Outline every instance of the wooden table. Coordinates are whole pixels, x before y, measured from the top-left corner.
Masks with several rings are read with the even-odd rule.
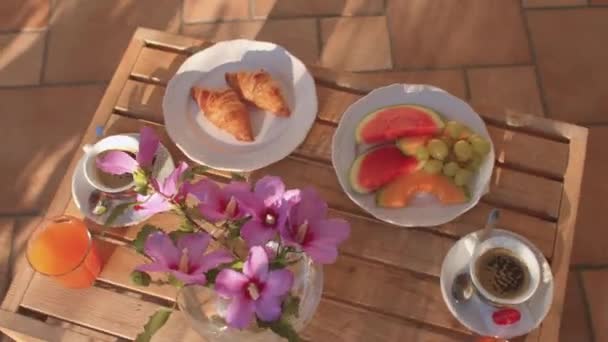
[[[313,67],[319,100],[318,118],[304,143],[290,157],[246,176],[253,181],[266,174],[280,175],[292,187],[315,185],[331,205],[330,216],[345,218],[352,226],[352,237],[344,244],[338,262],[326,267],[323,298],[313,321],[302,334],[309,341],[470,341],[474,335],[453,318],[442,299],[438,278],[442,260],[453,243],[460,237],[481,227],[489,210],[497,206],[503,211],[498,225],[521,234],[535,243],[551,262],[555,278],[555,295],[551,311],[541,327],[520,340],[556,342],[558,336],[585,157],[587,130],[577,126],[524,115],[503,116],[493,111],[478,109],[486,121],[496,148],[497,161],[490,192],[475,208],[452,222],[432,229],[404,229],[375,220],[349,200],[340,187],[330,161],[331,137],[340,118],[347,106],[384,81],[369,76],[335,72]],[[84,290],[63,289],[51,280],[35,273],[23,262],[0,310],[0,330],[13,337],[47,340],[86,340],[90,337],[103,340],[133,339],[153,312],[161,306],[171,306],[175,293],[173,288],[152,286],[145,288],[134,286],[129,279],[130,271],[143,260],[123,245],[133,239],[140,227],[112,229],[105,239],[98,241],[106,265],[94,287]],[[184,156],[169,139],[163,127],[161,103],[165,86],[182,62],[192,53],[211,45],[203,41],[140,28],[134,36],[82,140],[82,144],[95,141],[95,126],[106,126],[105,135],[137,131],[143,124],[155,126],[176,160],[184,160]],[[47,213],[48,217],[64,213],[81,216],[71,199],[71,176],[81,153],[77,153],[71,163]],[[174,314],[155,338],[159,341],[199,340],[180,314]],[[170,229],[177,228],[178,219],[170,214],[160,214],[150,219],[151,223]],[[232,175],[212,171],[215,180],[227,182]]]

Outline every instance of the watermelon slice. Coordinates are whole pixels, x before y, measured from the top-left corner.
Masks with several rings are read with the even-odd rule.
[[[394,145],[387,145],[375,148],[357,157],[350,169],[350,182],[352,187],[356,192],[364,194],[372,192],[393,180],[400,175],[404,174],[408,174],[422,167],[424,164],[413,157],[406,156]]]
[[[359,124],[356,131],[356,141],[359,143],[365,143],[370,144],[391,141],[406,136],[437,135],[444,128],[444,123],[438,113],[429,108],[418,105],[398,105],[379,109],[367,115]]]

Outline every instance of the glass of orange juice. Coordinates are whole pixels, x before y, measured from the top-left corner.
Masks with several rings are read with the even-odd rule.
[[[55,279],[64,286],[70,288],[84,288],[92,286],[101,269],[101,261],[90,232],[83,220],[70,216],[65,215],[44,220],[39,228],[33,233],[28,242],[26,256],[31,266],[38,272]]]

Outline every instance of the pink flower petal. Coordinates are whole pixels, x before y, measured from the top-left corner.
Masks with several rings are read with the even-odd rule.
[[[143,168],[147,168],[151,166],[155,154],[156,154],[159,144],[159,140],[154,130],[148,126],[144,126],[140,131],[139,144],[139,150],[137,154],[137,161],[139,165]]]
[[[290,190],[286,190],[283,196],[284,201],[285,201],[292,206],[298,203],[301,199],[301,191],[298,189],[294,189]]]
[[[281,315],[282,311],[281,306],[281,299],[278,297],[262,297],[255,302],[255,310],[258,318],[263,321],[268,322],[274,321],[278,319]]]
[[[263,245],[270,240],[277,234],[277,230],[272,227],[268,227],[266,226],[256,218],[255,219],[251,219],[243,225],[240,232],[241,236],[247,243],[248,247]]]
[[[221,190],[227,195],[227,197],[233,196],[237,194],[243,193],[247,193],[251,191],[251,188],[249,184],[245,182],[242,182],[232,181]]]
[[[172,270],[171,273],[173,276],[182,282],[186,285],[195,284],[201,285],[205,285],[207,281],[205,273],[188,274],[178,271]]]
[[[225,195],[229,198],[234,198],[238,204],[237,211],[233,218],[241,218],[247,215],[256,217],[260,217],[264,211],[265,208],[263,200],[256,197],[253,193],[249,192],[237,192],[231,193],[229,192]]]
[[[200,260],[203,256],[208,247],[211,237],[206,233],[202,233],[198,233],[186,234],[179,238],[177,242],[177,248],[180,252],[187,248],[188,253],[189,263],[192,265],[194,261]]]
[[[316,262],[323,264],[327,264],[334,263],[338,255],[338,245],[347,239],[350,233],[350,226],[346,221],[339,219],[325,219],[314,222],[310,222],[309,226],[311,239],[303,247],[304,251]]]
[[[290,246],[299,246],[298,242],[296,240],[295,232],[292,231],[293,226],[290,221],[290,219],[287,219],[287,222],[283,225],[279,227],[279,229],[281,240],[285,245]]]
[[[199,181],[188,186],[189,193],[196,197],[199,201],[204,202],[217,202],[221,197],[221,190],[218,184],[206,178]]]
[[[244,274],[251,279],[255,279],[261,282],[265,282],[268,274],[268,257],[264,248],[260,246],[255,246],[250,249],[248,257],[244,264],[243,269]]]
[[[200,203],[198,208],[202,216],[207,220],[212,223],[214,223],[228,219],[227,217],[221,210],[219,203],[209,203],[211,204]]]
[[[324,219],[327,212],[327,203],[322,199],[314,188],[308,188],[301,190],[299,202],[291,208],[290,218],[297,227],[307,221],[309,222]]]
[[[161,232],[156,232],[149,235],[145,243],[144,248],[145,254],[157,263],[167,265],[167,267],[179,264],[180,254],[178,250],[173,243],[169,236]]]
[[[164,194],[164,195],[168,197],[172,197],[176,195],[178,191],[178,184],[180,181],[182,175],[189,165],[182,161],[172,172],[168,177],[164,180],[162,188],[160,192]]]
[[[217,276],[215,282],[215,289],[218,294],[219,295],[225,298],[229,298],[241,296],[244,294],[245,286],[248,284],[249,280],[245,275],[241,273],[231,269],[222,269]]]
[[[235,328],[240,329],[244,329],[248,327],[251,323],[254,317],[254,308],[255,310],[254,302],[244,297],[234,297],[227,309],[226,320],[229,326]]]
[[[199,262],[199,267],[197,271],[206,272],[223,264],[225,264],[233,261],[234,257],[228,251],[224,250],[219,250],[206,254]]]
[[[136,171],[138,167],[138,163],[128,154],[122,151],[113,150],[106,153],[96,158],[96,166],[103,171],[110,174],[119,175],[127,173],[132,173]]]
[[[270,296],[271,297],[280,297],[286,294],[290,291],[294,281],[294,277],[292,272],[286,269],[282,269],[269,272],[268,277],[265,283],[261,296],[264,297]]]
[[[148,217],[153,215],[159,213],[171,210],[173,206],[168,199],[167,199],[162,195],[158,193],[154,193],[148,197],[138,196],[138,201],[142,202],[139,206],[138,213],[144,217]]]
[[[338,251],[336,245],[319,245],[311,244],[303,248],[307,255],[315,262],[322,264],[331,264],[335,262],[338,256]]]
[[[285,191],[285,186],[280,177],[272,176],[265,176],[256,182],[254,190],[256,196],[263,199],[265,207],[268,207],[274,204],[280,203],[281,200]]]
[[[222,202],[224,198],[220,188],[216,183],[208,179],[204,179],[188,186],[190,195],[191,194],[199,200],[199,210],[204,218],[213,223],[226,219],[226,216],[223,211]]]

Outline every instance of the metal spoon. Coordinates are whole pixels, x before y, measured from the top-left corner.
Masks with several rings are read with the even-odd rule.
[[[452,296],[457,303],[464,302],[471,298],[475,290],[471,279],[468,270],[464,272],[457,275],[453,282],[451,292],[452,292]],[[478,242],[477,246],[489,237],[494,226],[500,215],[499,210],[497,209],[493,209],[488,216],[486,224],[483,230],[479,233],[478,238]]]
[[[474,292],[474,288],[468,272],[464,272],[456,276],[452,285],[452,296],[457,303],[466,301],[471,298]]]
[[[486,223],[483,230],[478,234],[478,241],[477,246],[478,246],[484,241],[490,237],[492,229],[493,229],[496,222],[499,218],[500,216],[500,212],[498,209],[494,208],[495,209],[492,209],[488,216]]]
[[[122,202],[126,200],[130,200],[136,197],[136,193],[132,191],[127,191],[119,193],[109,193],[103,192],[99,190],[93,190],[89,196],[88,201],[89,209],[93,215],[99,216],[104,214],[115,206],[117,201]]]

